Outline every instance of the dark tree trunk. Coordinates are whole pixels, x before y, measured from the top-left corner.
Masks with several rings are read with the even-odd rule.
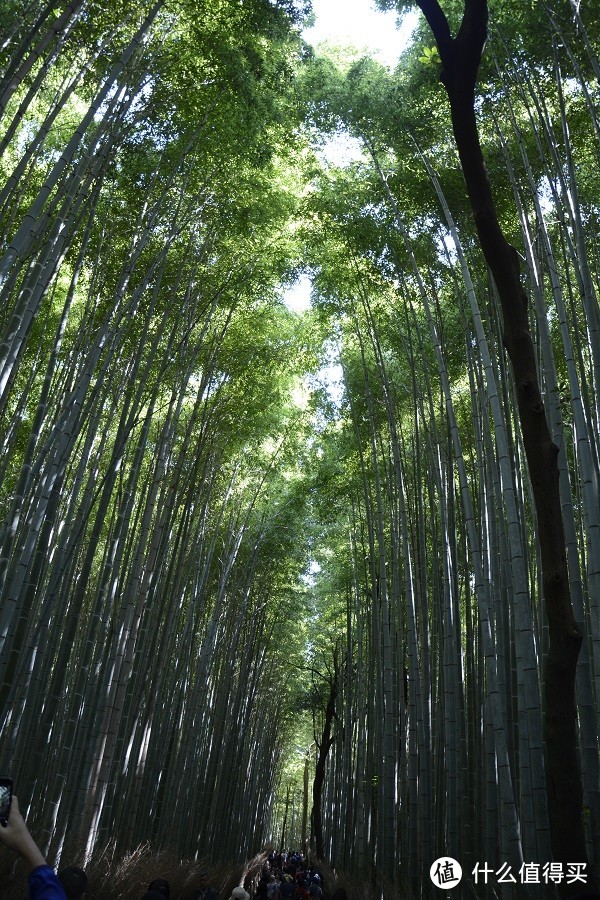
[[[320,741],[315,737],[318,752],[313,785],[313,806],[311,816],[312,828],[315,845],[315,851],[317,858],[321,860],[325,859],[322,816],[322,793],[325,777],[326,762],[329,752],[334,740],[332,733],[333,720],[336,714],[335,710],[338,688],[337,654],[334,654],[334,663],[322,734]]]
[[[303,796],[302,817],[301,840],[301,848],[304,853],[307,853],[307,837],[308,815],[309,778],[310,752],[310,748],[306,753],[303,777]]]
[[[436,0],[417,0],[434,34],[442,62],[442,80],[448,93],[454,134],[481,247],[496,284],[502,308],[504,329],[503,342],[511,361],[515,383],[521,429],[535,501],[537,532],[542,562],[544,599],[549,626],[549,649],[545,665],[544,686],[545,695],[544,736],[546,744],[546,778],[552,849],[555,862],[585,862],[587,858],[582,815],[583,795],[578,757],[575,676],[582,635],[574,618],[569,587],[565,541],[559,493],[557,451],[548,427],[537,375],[534,348],[529,327],[526,295],[521,285],[517,251],[506,241],[500,226],[480,144],[474,106],[476,79],[487,32],[488,9],[486,0],[465,0],[464,16],[456,38],[452,37],[445,15]],[[565,896],[573,886],[564,885]]]
[[[285,845],[285,839],[289,806],[290,800],[290,785],[288,784],[285,804],[285,808],[282,827],[281,840],[279,851],[280,853],[283,852]]]

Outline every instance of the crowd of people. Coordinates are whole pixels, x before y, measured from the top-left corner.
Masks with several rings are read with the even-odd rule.
[[[312,867],[301,851],[289,852],[284,850],[279,853],[272,852],[268,857],[253,894],[254,898],[264,900],[311,900],[324,897],[320,874],[316,868]],[[334,894],[335,900],[345,900],[345,893],[340,889]]]
[[[88,880],[84,870],[71,866],[62,869],[57,873],[47,863],[43,854],[32,837],[20,811],[17,797],[13,795],[7,820],[0,823],[0,842],[21,856],[28,868],[28,880],[29,900],[81,900],[85,897],[88,886]],[[244,886],[236,886],[227,900],[313,900],[325,897],[319,872],[309,864],[302,852],[282,852],[269,855],[258,878],[247,879]],[[222,900],[220,893],[211,883],[209,875],[205,873],[198,876],[197,883],[190,900]],[[170,900],[170,888],[168,880],[158,877],[150,883],[140,900]],[[326,900],[348,900],[345,890],[339,888]]]

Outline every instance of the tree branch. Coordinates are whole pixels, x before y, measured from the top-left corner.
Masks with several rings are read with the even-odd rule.
[[[463,18],[456,38],[452,37],[448,21],[445,14],[437,0],[416,0],[417,4],[425,16],[435,38],[442,64],[441,78],[448,91],[468,89],[469,93],[474,92],[479,67],[487,36],[488,12],[487,0],[465,0]]]
[[[465,0],[464,15],[456,38],[457,54],[457,59],[464,74],[468,76],[474,90],[478,71],[487,37],[487,29],[489,16],[487,0]]]
[[[423,13],[433,33],[443,65],[445,64],[445,56],[450,53],[453,42],[453,40],[447,18],[437,0],[417,0],[417,4]]]

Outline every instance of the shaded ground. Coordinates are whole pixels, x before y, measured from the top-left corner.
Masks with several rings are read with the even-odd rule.
[[[89,886],[85,900],[140,900],[153,878],[165,878],[170,882],[172,900],[188,900],[194,893],[201,873],[208,872],[215,887],[219,890],[222,900],[227,900],[235,886],[245,882],[248,889],[253,881],[257,881],[267,856],[266,852],[242,863],[231,863],[183,860],[171,851],[154,852],[147,844],[124,856],[110,845],[96,852],[86,868]],[[14,861],[14,855],[0,847],[0,900],[23,900],[27,895],[27,873],[23,863]],[[374,892],[369,883],[357,881],[355,877],[334,872],[325,865],[319,864],[327,897],[338,886],[346,888],[349,900],[380,900],[380,891]],[[65,860],[64,865],[82,865],[83,853],[80,858]]]

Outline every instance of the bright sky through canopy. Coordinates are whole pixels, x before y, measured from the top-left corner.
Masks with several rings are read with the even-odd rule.
[[[392,11],[384,12],[377,10],[371,0],[312,0],[313,10],[316,19],[315,26],[304,30],[303,35],[306,41],[314,46],[324,41],[330,42],[341,46],[352,46],[361,51],[365,51],[385,65],[394,67],[415,26],[418,16],[417,10],[405,16],[400,29],[397,28],[397,13]]]
[[[303,30],[303,38],[313,46],[326,42],[339,46],[353,47],[361,53],[369,54],[384,65],[394,67],[407,44],[417,23],[419,12],[415,10],[405,15],[399,29],[397,25],[398,17],[397,12],[383,12],[377,9],[371,0],[312,0],[315,26]],[[340,135],[327,143],[323,151],[324,157],[333,164],[340,165],[360,155],[360,148],[357,141],[348,135]],[[308,277],[302,276],[285,293],[284,302],[292,311],[300,313],[309,308],[312,285]]]

